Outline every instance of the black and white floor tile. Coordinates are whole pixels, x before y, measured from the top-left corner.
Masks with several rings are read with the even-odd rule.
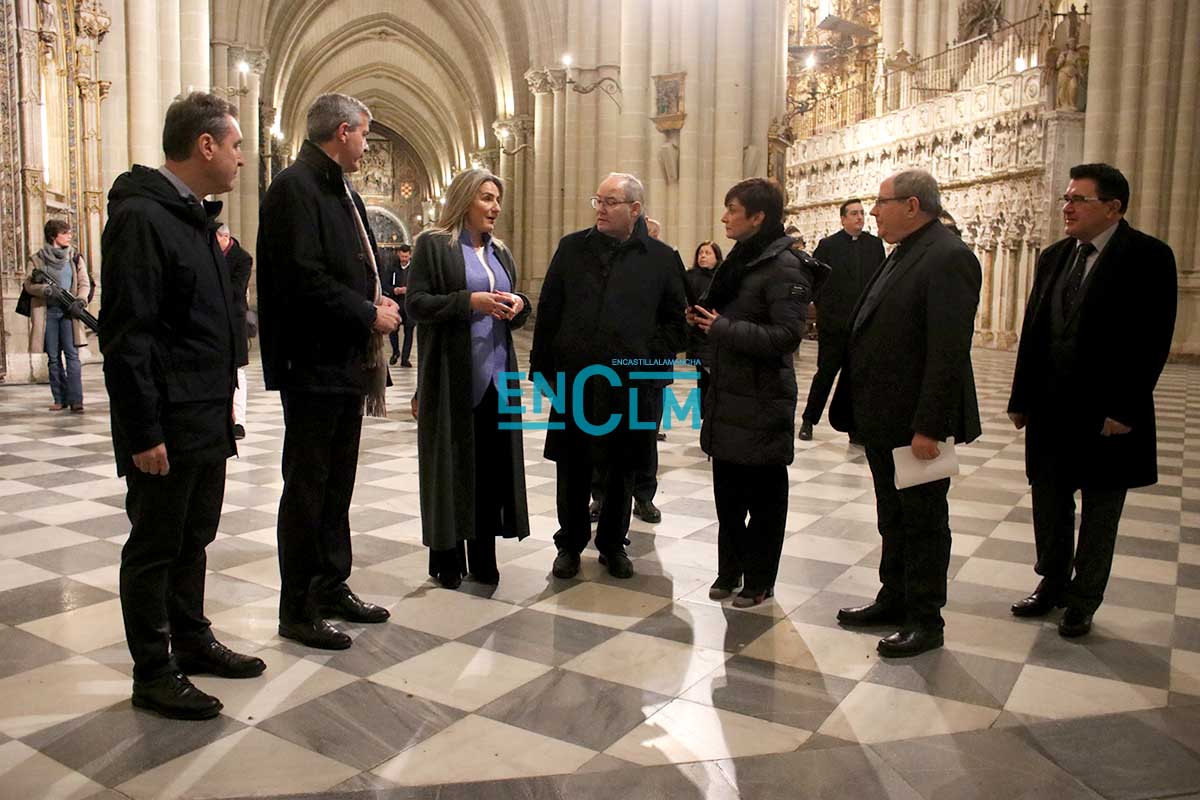
[[[266,659],[267,674],[251,682],[197,678],[226,705],[217,721],[171,722],[133,709],[117,591],[120,547],[127,533],[123,482],[114,476],[105,394],[97,364],[85,367],[86,415],[50,414],[45,386],[0,387],[0,796],[18,798],[177,798],[310,796],[323,798],[574,797],[769,798],[1168,797],[1200,794],[1200,459],[1186,448],[1200,436],[1200,368],[1170,365],[1158,388],[1161,483],[1129,496],[1106,602],[1088,639],[1065,642],[1050,620],[1016,620],[1007,606],[1035,586],[1029,492],[1023,476],[1023,441],[1003,414],[1013,356],[979,349],[974,355],[985,435],[962,452],[963,473],[952,489],[953,550],[945,648],[904,662],[883,662],[874,651],[879,634],[840,629],[833,614],[875,595],[879,552],[870,479],[863,453],[824,425],[811,443],[797,442],[783,562],[775,601],[745,612],[708,600],[717,535],[709,469],[694,430],[675,426],[660,447],[660,525],[634,522],[630,548],[638,574],[631,581],[614,580],[587,554],[579,580],[553,580],[554,468],[540,456],[544,432],[525,433],[532,534],[525,542],[500,542],[502,583],[447,592],[428,581],[420,531],[415,425],[406,414],[416,371],[394,369],[390,419],[366,421],[351,519],[356,559],[352,588],[393,611],[386,626],[346,626],[356,644],[340,654],[311,651],[276,636],[275,516],[280,492],[281,411],[252,364],[248,434],[229,470],[221,532],[209,551],[208,613],[221,640]],[[796,371],[802,388],[811,376],[816,348],[806,343]]]

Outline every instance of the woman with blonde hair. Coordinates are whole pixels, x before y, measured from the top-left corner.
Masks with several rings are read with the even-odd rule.
[[[529,532],[522,441],[518,415],[501,413],[499,388],[516,383],[503,378],[519,369],[510,331],[523,325],[531,312],[528,297],[514,292],[517,271],[509,250],[492,236],[504,190],[501,180],[486,170],[473,169],[458,173],[447,190],[445,206],[437,225],[416,238],[405,301],[406,313],[417,323],[420,412],[418,447],[423,542],[430,550],[429,572],[444,588],[458,588],[465,573],[484,584],[499,583],[494,536],[524,538]]]

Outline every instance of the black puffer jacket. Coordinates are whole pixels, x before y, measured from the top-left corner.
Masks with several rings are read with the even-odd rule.
[[[247,316],[248,310],[247,293],[253,265],[253,259],[247,251],[243,249],[236,238],[232,238],[230,249],[226,252],[225,257],[228,267],[234,295],[234,319],[236,363],[239,368],[249,364],[248,350]]]
[[[706,269],[696,266],[686,271],[687,291],[689,303],[695,303],[707,294],[717,267]],[[686,355],[689,360],[699,360],[705,369],[710,369],[710,358],[708,338],[699,328],[691,327],[689,331],[689,335]]]
[[[736,245],[726,260],[718,267],[707,295],[699,303],[721,314],[709,331],[711,384],[705,398],[705,412],[701,435],[701,448],[713,458],[748,465],[789,464],[793,461],[794,422],[797,393],[793,357],[803,337],[808,304],[827,273],[822,264],[791,250],[793,242],[778,225]]]
[[[371,248],[378,253],[361,198],[354,192],[347,194],[342,168],[311,141],[304,141],[296,161],[273,179],[262,204],[257,249],[258,263],[257,276],[260,341],[266,387],[270,390],[284,389],[366,395],[372,374],[368,363],[368,349],[376,313],[373,302],[377,276],[359,236],[353,210],[356,206],[367,230]]]
[[[227,269],[215,235],[221,203],[185,200],[158,170],[137,165],[117,179],[109,194],[109,217],[102,236],[103,303],[99,317],[99,340],[104,359],[105,384],[110,398],[114,453],[120,476],[133,469],[131,456],[165,443],[171,465],[224,460],[235,452],[231,413],[235,372],[233,295]]]

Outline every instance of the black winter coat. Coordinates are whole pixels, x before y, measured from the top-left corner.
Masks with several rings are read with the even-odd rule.
[[[701,303],[709,288],[717,268],[705,269],[697,266],[688,270],[685,274],[689,304]],[[686,357],[690,360],[699,360],[705,369],[710,369],[710,350],[707,336],[697,328],[690,326]]]
[[[738,244],[717,270],[707,295],[700,304],[721,314],[708,333],[712,381],[703,402],[705,411],[700,440],[702,450],[715,459],[748,465],[790,464],[794,456],[794,424],[797,395],[794,356],[804,335],[807,311],[814,289],[824,277],[821,266],[791,250],[794,241],[780,230],[765,231],[753,240]]]
[[[959,445],[978,439],[981,427],[970,355],[982,278],[979,260],[961,240],[936,220],[903,241],[892,257],[898,259],[893,270],[885,265],[865,289],[851,317],[851,331],[841,374],[830,409],[830,423],[836,430],[857,434],[869,448],[890,449],[911,444],[914,432],[942,441],[952,436]],[[864,312],[863,303],[874,282],[882,279],[889,281],[878,304]]]
[[[431,232],[418,236],[407,276],[409,291],[405,298],[406,313],[416,322],[421,356],[418,363],[418,384],[420,403],[418,445],[423,543],[434,550],[446,550],[476,536],[475,436],[472,397],[473,377],[470,294],[466,280],[466,267],[459,242],[450,247],[447,234]],[[493,486],[500,505],[501,530],[490,532],[507,537],[525,538],[529,532],[522,430],[507,430],[508,446],[506,453],[495,453],[489,468],[495,476],[507,475],[510,480]],[[519,369],[510,331],[524,325],[532,311],[527,297],[519,293],[526,307],[506,325],[507,355],[506,371],[516,373]],[[507,272],[511,286],[518,285],[515,265],[507,249],[497,245],[495,254]],[[499,415],[502,422],[519,422],[519,415]],[[501,468],[501,457],[510,461]]]
[[[1040,257],[1024,319],[1008,412],[1027,415],[1026,444],[1027,475],[1032,482],[1050,471],[1082,488],[1135,488],[1157,482],[1156,424],[1154,390],[1169,353],[1177,310],[1177,279],[1174,255],[1169,245],[1130,226],[1123,219],[1090,271],[1061,336],[1052,337],[1052,315],[1060,312],[1061,281],[1072,260],[1076,239],[1063,239],[1046,249]],[[1127,434],[1104,437],[1099,434],[1106,416],[1131,427]],[[1120,325],[1115,322],[1125,318],[1137,319],[1136,325]]]
[[[235,335],[234,343],[236,358],[236,366],[241,367],[249,364],[248,351],[247,316],[248,310],[247,293],[252,271],[253,259],[240,245],[237,239],[233,238],[230,248],[225,254],[225,259],[228,266],[233,294],[234,325]]]
[[[311,141],[304,141],[296,161],[274,178],[262,202],[257,249],[258,259],[257,279],[260,340],[266,389],[366,394],[370,385],[368,354],[375,315],[374,298],[377,278],[370,255],[363,247],[352,211],[356,206],[370,239],[371,250],[377,251],[361,197],[351,189],[348,196],[342,168]]]
[[[215,236],[221,203],[185,200],[158,170],[138,165],[117,179],[109,193],[109,217],[102,235],[104,301],[99,316],[99,344],[103,354],[105,383],[110,399],[113,446],[119,476],[133,469],[131,456],[165,443],[171,465],[220,461],[235,453],[231,413],[235,374],[233,294],[224,259]]]
[[[671,360],[685,348],[688,334],[685,318],[686,294],[681,261],[675,249],[649,236],[643,218],[638,217],[632,237],[620,243],[592,228],[563,237],[546,272],[539,301],[530,359],[530,373],[541,373],[549,385],[555,386],[557,373],[564,373],[568,388],[577,372],[593,364],[612,368],[621,378],[621,387],[608,388],[600,378],[587,382],[596,388],[593,396],[600,411],[592,422],[607,420],[609,413],[622,413],[622,423],[605,442],[618,467],[626,469],[647,469],[654,431],[628,430],[629,389],[638,387],[638,421],[653,420],[655,404],[646,381],[633,381],[627,373],[648,368],[614,365],[614,359]],[[544,457],[557,462],[564,454],[569,441],[565,430],[548,430]],[[550,422],[564,422],[563,415],[553,410]]]
[[[863,231],[856,242],[843,230],[820,240],[813,257],[832,267],[831,275],[815,298],[818,314],[818,330],[821,337],[843,337],[849,334],[850,316],[863,290],[885,259],[883,243],[879,238]]]

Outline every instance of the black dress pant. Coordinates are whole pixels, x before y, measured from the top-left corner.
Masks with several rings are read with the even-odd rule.
[[[744,465],[713,458],[712,462],[714,497],[719,525],[718,536],[718,581],[734,586],[741,577],[746,593],[756,594],[773,588],[777,576],[784,538],[788,503],[788,479],[786,465]]]
[[[826,405],[837,375],[842,366],[846,344],[846,337],[840,333],[827,333],[818,337],[817,371],[811,382],[802,419],[815,426],[819,422]]]
[[[947,496],[950,486],[949,478],[899,490],[895,486],[895,468],[891,449],[875,449],[868,444],[866,451],[876,494],[878,526],[882,539],[882,554],[879,569],[881,588],[876,599],[881,605],[905,610],[906,626],[938,631],[944,627],[940,611],[946,602],[951,542]]]
[[[652,502],[657,493],[658,445],[657,437],[645,439],[642,444],[646,449],[645,460],[650,464],[647,470],[636,470],[631,475],[630,492],[634,501],[644,504]],[[595,460],[591,482],[591,497],[603,506],[605,501],[607,481],[607,458],[598,455]],[[651,396],[655,405],[653,413],[657,416],[657,430],[661,430],[664,407],[662,389],[655,388]]]
[[[402,326],[396,330],[389,333],[389,339],[393,356],[399,356],[401,363],[409,363],[413,341],[413,333],[416,326],[416,322],[410,322],[407,317],[402,317]],[[403,345],[400,344],[400,330],[403,329]]]
[[[122,551],[120,569],[120,596],[127,643],[134,662],[134,681],[149,681],[175,670],[171,653],[204,647],[214,639],[203,611],[207,545],[215,539],[220,517],[225,487],[226,464],[224,460],[199,464],[173,464],[166,476],[152,476],[133,468],[126,476],[127,487],[126,510],[132,527]]]
[[[284,486],[280,502],[277,525],[278,554],[281,574],[280,621],[288,623],[306,621],[315,617],[321,597],[343,587],[350,574],[352,563],[349,513],[356,473],[362,421],[363,399],[362,395],[308,392],[289,390],[281,392],[285,423],[282,463]]]
[[[1101,604],[1110,573],[1119,523],[1127,493],[1127,489],[1081,489],[1082,506],[1078,542],[1075,546],[1075,484],[1055,475],[1043,475],[1032,483],[1033,518],[1037,559],[1034,571],[1043,577],[1046,590],[1059,595],[1059,601],[1084,613],[1093,614]]]
[[[623,549],[630,524],[633,476],[630,471],[620,468],[621,456],[615,462],[605,457],[608,442],[597,443],[589,436],[568,422],[569,448],[556,463],[558,532],[554,536],[556,547],[580,554],[591,540],[591,525],[589,513],[589,499],[594,466],[594,458],[599,457],[608,463],[600,472],[604,477],[602,507],[596,530],[596,549],[602,553]],[[599,452],[593,453],[593,445]]]
[[[505,493],[511,492],[512,474],[511,434],[499,429],[499,395],[492,383],[473,412],[475,494],[474,499],[474,537],[445,550],[430,550],[429,572],[432,577],[437,577],[439,573],[457,573],[461,576],[470,572],[479,577],[494,576],[498,571],[496,559],[496,536],[502,532],[502,506]]]

